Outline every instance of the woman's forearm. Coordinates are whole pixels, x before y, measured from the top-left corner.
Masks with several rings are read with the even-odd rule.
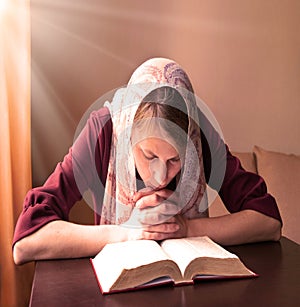
[[[99,226],[74,224],[69,222],[59,220],[51,222],[32,234],[20,240],[14,245],[13,254],[14,260],[16,264],[21,264],[29,261],[45,259],[62,258],[88,257],[96,254],[103,248],[105,244],[115,242],[127,240],[127,232],[123,227],[114,225],[103,225]]]
[[[208,236],[219,244],[226,245],[233,245],[260,241],[279,240],[281,236],[281,223],[277,220],[255,211],[251,210],[246,210],[224,216],[209,218],[187,220],[187,236]]]
[[[21,264],[29,261],[45,259],[86,257],[95,255],[108,243],[124,241],[131,239],[143,239],[146,235],[140,235],[140,231],[116,225],[101,225],[97,226],[87,225],[79,225],[64,221],[59,220],[51,222],[32,234],[20,240],[14,245],[13,254],[14,260],[16,264]],[[281,225],[279,221],[255,211],[249,210],[245,210],[240,212],[219,217],[195,219],[187,220],[187,236],[208,236],[219,244],[226,245],[232,245],[252,242],[272,240],[279,240],[281,236]],[[169,232],[176,231],[172,228]]]

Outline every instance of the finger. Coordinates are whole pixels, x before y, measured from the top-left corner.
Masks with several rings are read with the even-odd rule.
[[[171,198],[175,200],[176,199],[178,199],[178,193],[171,190],[166,189],[156,190],[150,187],[148,187],[143,189],[142,189],[135,193],[135,194],[133,197],[133,201],[137,202],[139,199],[145,196],[153,194],[156,194],[165,199]]]
[[[167,199],[171,198],[175,198],[173,199],[177,198],[177,195],[178,193],[174,191],[167,189],[160,189],[162,190],[157,190],[156,193],[163,198]]]
[[[131,213],[130,219],[124,223],[122,224],[124,225],[137,226],[139,227],[143,225],[154,225],[164,223],[178,223],[177,218],[176,219],[177,215],[178,208],[173,204],[169,203],[167,204],[163,204],[156,207],[143,209],[134,208]]]
[[[180,210],[176,205],[168,202],[165,202],[155,207],[148,207],[144,209],[135,209],[139,211],[138,212],[137,217],[138,215],[138,222],[142,224],[151,225],[163,223],[167,221],[170,222],[170,217],[175,217],[173,216],[177,215]]]
[[[144,196],[137,201],[135,205],[135,207],[139,209],[143,209],[149,207],[154,207],[160,204],[160,203],[165,199],[161,197],[156,193],[152,193],[152,194]]]
[[[168,202],[169,201],[163,201],[163,202],[153,207],[148,207],[140,209],[138,208],[140,214],[149,215],[163,215],[168,217],[177,215],[180,210],[180,209],[176,204]]]
[[[180,208],[175,204],[171,202],[167,201],[163,201],[163,203],[162,203],[156,207],[151,210],[155,210],[160,214],[162,214],[168,216],[173,216],[177,214],[180,210]]]
[[[173,238],[183,237],[177,232],[166,233],[158,232],[153,232],[143,231],[142,234],[143,239],[154,240],[160,241],[163,240]]]
[[[170,238],[171,238],[175,237],[171,234],[167,233],[163,233],[147,232],[143,232],[142,237],[143,235],[143,239],[147,240],[151,240],[160,241]]]
[[[140,190],[134,194],[133,199],[134,202],[138,201],[140,198],[145,196],[148,195],[152,194],[154,192],[153,188],[149,187],[146,187],[146,188]]]
[[[141,214],[138,219],[138,223],[141,225],[145,226],[156,225],[164,223],[176,223],[178,224],[176,219],[173,217],[170,218],[170,216],[164,215],[153,214],[147,213],[149,214]]]
[[[159,193],[152,193],[141,198],[136,202],[135,207],[139,209],[143,209],[151,207],[158,207],[156,206],[163,205],[160,209],[166,212],[171,209],[171,214],[174,214],[172,213],[173,211],[176,215],[180,210],[182,208],[179,208],[178,203],[175,199],[174,197],[170,197],[166,198],[165,195],[163,196]]]
[[[163,223],[161,224],[155,225],[151,225],[147,227],[144,227],[143,230],[150,233],[150,232],[161,233],[174,233],[180,229],[179,225],[175,223]]]
[[[167,219],[167,217],[161,216],[154,212],[149,212],[147,209],[147,212],[143,212],[139,215],[138,220],[139,223],[143,225],[154,225],[159,224],[166,221]]]
[[[174,216],[170,218],[169,218],[164,222],[166,223],[176,223],[177,225],[177,220],[175,216]]]

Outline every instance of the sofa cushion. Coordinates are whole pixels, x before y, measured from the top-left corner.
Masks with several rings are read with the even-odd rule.
[[[254,146],[254,153],[256,158],[258,174],[262,176],[266,182],[269,193],[275,197],[283,220],[283,229],[282,231],[283,235],[295,241],[300,244],[300,229],[299,225],[300,221],[300,157],[292,154],[287,154],[276,152],[268,151],[257,146]]]

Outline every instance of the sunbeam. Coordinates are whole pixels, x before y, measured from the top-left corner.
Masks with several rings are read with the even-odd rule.
[[[44,74],[35,62],[36,61],[32,60],[32,82],[34,86],[33,94],[38,95],[39,99],[38,101],[34,100],[32,102],[32,117],[34,120],[32,123],[32,157],[34,162],[33,165],[33,186],[40,184],[46,179],[45,175],[49,173],[55,165],[58,155],[62,157],[66,152],[66,150],[71,144],[73,137],[73,132],[76,126],[76,120],[69,111],[60,97],[56,92],[51,83]],[[45,135],[47,135],[47,142],[43,146]],[[51,135],[47,131],[52,131]]]
[[[92,48],[104,55],[109,57],[119,62],[124,65],[134,68],[134,63],[128,60],[123,57],[118,55],[110,50],[91,41],[78,34],[51,22],[47,21],[46,19],[41,17],[43,15],[33,13],[32,18],[36,19],[40,23],[44,24],[69,37],[88,47]],[[68,9],[70,15],[72,16],[71,12],[75,9],[79,10],[81,15],[84,15],[86,6],[78,6],[73,7],[73,4],[69,6],[64,5],[61,1],[58,6],[54,6],[51,1],[48,6],[45,5],[44,9],[50,9],[50,7],[53,9],[57,8],[57,14],[61,14],[60,10],[63,8]],[[87,22],[90,22],[90,15],[88,20],[87,18]],[[90,11],[93,12],[93,10]],[[73,17],[76,18],[76,16]]]

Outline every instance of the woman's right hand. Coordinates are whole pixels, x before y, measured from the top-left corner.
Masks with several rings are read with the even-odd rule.
[[[137,192],[134,198],[136,205],[132,212],[130,219],[122,226],[128,227],[129,239],[147,239],[160,240],[177,237],[182,237],[186,235],[186,223],[184,218],[178,214],[180,210],[177,194],[173,191],[165,189],[159,190],[154,190],[147,188]]]
[[[160,224],[165,222],[179,213],[180,209],[179,204],[179,198],[176,192],[166,189],[157,190],[153,190],[149,188],[145,188],[137,192],[134,197],[135,205],[135,211],[138,212],[139,222],[144,225],[155,225]]]

